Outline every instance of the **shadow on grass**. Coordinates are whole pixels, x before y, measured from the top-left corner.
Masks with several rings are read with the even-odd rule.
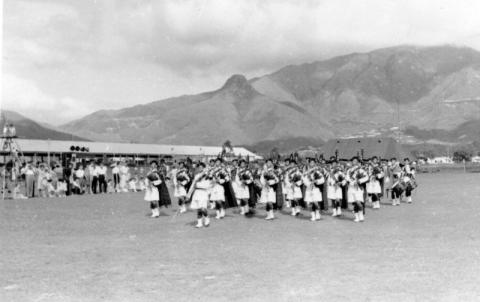
[[[349,215],[342,214],[342,215],[334,217],[334,219],[343,220],[353,221],[353,216]]]

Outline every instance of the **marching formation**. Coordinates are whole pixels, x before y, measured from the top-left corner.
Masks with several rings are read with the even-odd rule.
[[[220,158],[210,160],[208,164],[203,162],[193,163],[181,162],[168,174],[156,161],[151,163],[151,169],[146,178],[145,200],[150,202],[152,217],[160,217],[160,208],[171,206],[171,200],[166,182],[169,174],[173,181],[173,196],[178,199],[179,213],[187,213],[187,207],[197,211],[197,228],[210,225],[208,210],[216,209],[216,219],[223,219],[227,208],[238,207],[240,215],[253,215],[260,204],[265,206],[266,220],[274,220],[276,211],[289,208],[292,216],[297,217],[304,209],[309,211],[313,222],[320,220],[322,213],[326,214],[327,208],[331,208],[331,216],[336,217],[343,215],[342,210],[351,209],[354,215],[353,222],[365,222],[365,209],[367,205],[376,210],[380,208],[380,201],[385,196],[389,196],[396,207],[403,198],[408,203],[412,203],[412,192],[417,186],[415,178],[415,168],[411,167],[408,157],[401,163],[394,158],[387,160],[379,160],[376,156],[366,161],[361,161],[355,156],[352,160],[339,162],[334,157],[329,161],[310,159],[303,163],[298,163],[292,158],[281,161],[268,160],[262,164],[256,162],[250,163],[244,160],[235,160],[226,163]]]

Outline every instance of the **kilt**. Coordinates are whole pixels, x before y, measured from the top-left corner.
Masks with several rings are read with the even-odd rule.
[[[211,189],[209,199],[212,201],[225,201],[225,193],[223,185],[217,184]]]
[[[159,200],[159,193],[157,188],[153,186],[151,187],[147,187],[146,191],[145,192],[144,200],[150,202],[154,201],[155,202]]]
[[[191,209],[198,209],[207,208],[209,200],[209,194],[208,190],[204,189],[195,189],[195,190],[192,196],[192,200],[191,205],[190,204]]]
[[[302,188],[301,186],[293,185],[292,192],[293,190],[293,198],[291,199],[302,199],[303,197]]]
[[[342,187],[341,186],[333,185],[328,185],[327,188],[327,193],[328,199],[335,200],[341,200],[343,197],[342,191]]]
[[[187,195],[187,191],[185,187],[182,185],[178,184],[174,189],[174,197],[185,197]]]
[[[306,189],[305,192],[305,196],[304,201],[308,204],[312,202],[321,202],[322,200],[322,193],[318,187],[314,186],[311,187]]]
[[[274,189],[276,193],[276,202],[274,206],[275,209],[281,209],[283,206],[284,200],[282,183],[280,182],[274,186]]]
[[[256,183],[252,183],[248,184],[249,193],[249,196],[248,205],[253,208],[254,208],[256,204],[258,199],[258,195],[260,194],[261,190],[254,184]]]
[[[234,182],[232,185],[233,187],[236,199],[249,199],[250,195],[249,191],[249,187],[245,184],[237,182]]]
[[[359,202],[363,202],[364,200],[364,192],[361,188],[360,186],[354,186],[352,185],[348,187],[348,202],[350,203]]]
[[[157,187],[159,194],[159,206],[163,206],[167,207],[171,205],[171,200],[168,189],[166,185],[165,181],[162,181]]]
[[[260,199],[260,203],[266,204],[267,202],[274,203],[276,202],[276,194],[275,190],[271,187],[267,185],[262,188]]]
[[[367,193],[372,194],[380,194],[382,191],[381,185],[379,181],[377,180],[373,181],[369,181],[366,185],[366,189]]]
[[[234,191],[232,185],[233,184],[229,181],[227,181],[222,184],[222,185],[224,189],[225,199],[227,209],[228,208],[233,207],[238,207]]]
[[[286,199],[289,200],[293,200],[294,198],[294,191],[291,185],[289,184],[285,186]]]

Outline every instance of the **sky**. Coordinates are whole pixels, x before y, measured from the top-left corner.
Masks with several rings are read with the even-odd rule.
[[[10,109],[41,122],[60,125],[101,109],[117,109],[186,94],[194,94],[219,88],[233,74],[242,74],[249,78],[271,73],[287,65],[314,61],[352,52],[365,52],[378,48],[406,44],[425,46],[447,44],[472,47],[480,51],[480,0],[304,0],[281,1],[255,0],[161,0],[3,0],[3,8],[1,109]]]

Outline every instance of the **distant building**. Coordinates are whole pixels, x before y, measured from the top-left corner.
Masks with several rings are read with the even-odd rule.
[[[40,140],[17,139],[17,142],[24,156],[27,160],[46,161],[49,156],[51,160],[63,161],[65,157],[70,158],[80,158],[91,159],[100,158],[112,160],[125,159],[129,159],[133,161],[149,161],[154,159],[167,158],[184,158],[189,157],[193,159],[206,158],[213,158],[219,156],[222,152],[222,146],[198,146],[176,145],[141,144],[98,142],[72,141]],[[262,159],[262,157],[242,147],[234,147],[230,157],[237,157],[248,158],[252,160]],[[8,154],[1,149],[0,153],[4,162]]]
[[[471,158],[471,162],[474,163],[480,163],[480,156],[474,156]]]
[[[369,137],[365,138],[335,139],[330,140],[322,147],[324,158],[336,157],[339,159],[345,160],[350,159],[355,156],[366,159],[372,158],[374,156],[385,159],[389,159],[395,157],[399,160],[403,160],[403,158],[407,157],[411,158],[411,155],[406,151],[401,146],[395,139],[388,137],[377,137],[373,138]]]
[[[454,162],[452,158],[444,156],[440,157],[431,158],[427,159],[427,163],[430,164],[453,164]]]

